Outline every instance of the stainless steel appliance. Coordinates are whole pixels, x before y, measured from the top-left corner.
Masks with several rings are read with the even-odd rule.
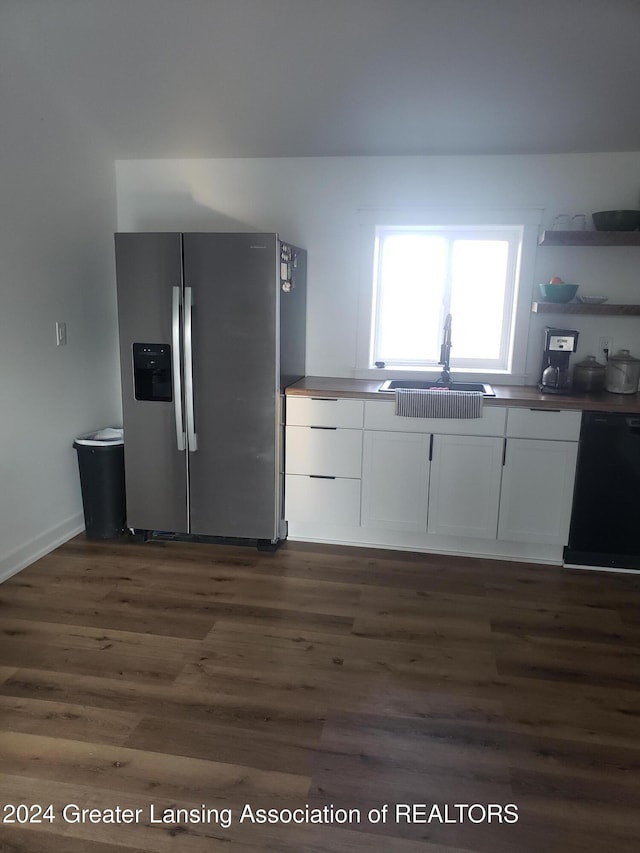
[[[286,525],[282,517],[283,495],[284,388],[305,373],[306,252],[280,240],[276,233],[118,233],[115,240],[125,452],[127,524],[132,530],[181,538],[222,537],[273,545],[286,536]]]
[[[579,333],[577,330],[546,327],[545,332],[543,360],[539,389],[544,393],[568,393],[571,389],[571,378],[569,368],[570,354],[576,351]]]
[[[640,418],[632,413],[583,412],[572,514],[568,545],[564,550],[564,562],[571,564],[640,570],[640,540],[638,536],[638,495],[640,491]]]

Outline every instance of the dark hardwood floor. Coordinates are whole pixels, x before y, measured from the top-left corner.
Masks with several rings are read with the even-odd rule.
[[[79,536],[0,586],[0,803],[23,806],[0,814],[1,853],[143,853],[257,853],[261,851],[359,853],[571,853],[640,851],[640,576],[571,571],[545,566],[288,543],[274,555],[243,548],[172,543],[89,542]],[[308,807],[320,823],[286,824],[287,811]],[[260,808],[278,810],[276,823],[251,823]]]

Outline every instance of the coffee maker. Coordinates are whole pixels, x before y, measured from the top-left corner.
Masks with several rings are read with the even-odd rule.
[[[545,333],[543,359],[539,390],[545,393],[559,394],[571,392],[571,385],[569,366],[570,354],[576,351],[579,333],[577,330],[546,327]]]

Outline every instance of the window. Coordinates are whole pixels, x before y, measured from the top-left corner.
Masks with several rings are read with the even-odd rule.
[[[437,369],[445,315],[453,314],[451,366],[460,370],[511,371],[514,342],[517,295],[523,226],[394,226],[376,226],[374,245],[373,290],[370,357],[369,368],[381,363],[390,368]]]

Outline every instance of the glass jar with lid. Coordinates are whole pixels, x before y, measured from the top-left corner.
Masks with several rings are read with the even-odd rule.
[[[638,390],[638,386],[640,378],[640,360],[631,355],[629,349],[622,349],[609,358],[606,369],[605,382],[605,390],[611,393],[628,394],[635,394]]]
[[[606,370],[605,366],[599,363],[594,355],[589,355],[582,361],[575,365],[573,372],[573,389],[589,393],[597,393],[602,391],[605,386],[605,376]]]

